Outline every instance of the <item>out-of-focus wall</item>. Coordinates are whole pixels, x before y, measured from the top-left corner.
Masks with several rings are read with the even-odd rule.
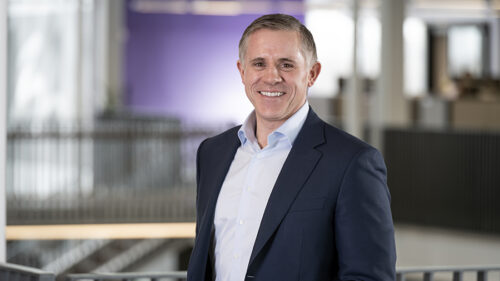
[[[245,27],[259,16],[254,14],[245,14],[233,16],[197,15],[189,14],[147,13],[134,10],[131,5],[127,5],[126,23],[127,35],[125,56],[126,106],[136,113],[161,114],[177,117],[184,121],[200,123],[213,122],[242,122],[252,108],[246,97],[236,65],[238,58],[238,44]],[[303,20],[303,15],[298,15],[299,19]]]

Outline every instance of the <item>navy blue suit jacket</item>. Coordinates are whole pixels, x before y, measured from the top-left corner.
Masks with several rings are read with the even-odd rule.
[[[386,169],[381,154],[369,145],[322,121],[311,109],[303,126],[297,137],[278,177],[266,207],[251,255],[245,280],[252,281],[282,281],[371,280],[388,281],[395,280],[395,265],[396,257],[393,226],[390,208],[390,197],[386,182]],[[197,157],[197,217],[196,238],[188,269],[188,281],[212,280],[211,245],[212,241],[215,207],[220,189],[240,143],[237,134],[239,127],[235,127],[217,136],[205,140],[199,147]]]

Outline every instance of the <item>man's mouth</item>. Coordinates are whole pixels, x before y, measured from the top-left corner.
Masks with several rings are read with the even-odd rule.
[[[277,97],[281,96],[285,94],[284,92],[272,92],[262,91],[258,91],[260,94],[268,97]]]

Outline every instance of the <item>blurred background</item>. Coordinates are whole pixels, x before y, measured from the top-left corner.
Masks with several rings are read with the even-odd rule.
[[[197,147],[203,139],[242,122],[253,108],[246,98],[236,66],[239,39],[246,26],[262,14],[278,12],[294,15],[310,29],[315,38],[323,71],[309,93],[309,101],[314,110],[326,121],[363,139],[381,150],[386,160],[398,251],[398,266],[454,265],[459,266],[500,264],[500,0],[264,0],[258,1],[140,0],[6,0],[7,29],[7,60],[0,63],[6,67],[6,166],[5,175],[7,262],[30,266],[56,273],[185,270],[193,243],[195,212],[195,160]]]

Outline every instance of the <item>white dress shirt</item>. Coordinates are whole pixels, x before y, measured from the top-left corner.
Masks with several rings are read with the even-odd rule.
[[[216,281],[244,281],[250,257],[265,208],[277,178],[297,136],[305,121],[309,110],[307,101],[299,110],[268,136],[268,143],[266,147],[260,148],[255,135],[255,111],[250,114],[238,132],[241,145],[238,149],[221,188],[216,207],[214,222],[215,229],[214,246],[214,262]]]

